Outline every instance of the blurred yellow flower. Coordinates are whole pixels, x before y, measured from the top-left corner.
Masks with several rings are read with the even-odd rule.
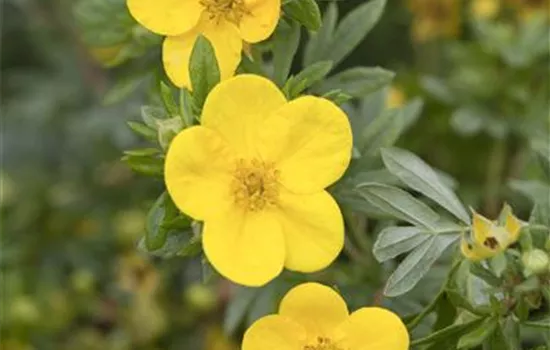
[[[508,248],[512,244],[518,240],[521,229],[521,223],[518,218],[514,216],[510,208],[505,205],[504,212],[504,225],[493,222],[475,212],[473,214],[472,235],[463,235],[461,243],[461,250],[464,256],[469,259],[475,261],[483,260],[497,255]]]
[[[117,263],[118,286],[121,290],[138,295],[153,295],[159,285],[160,279],[159,274],[155,268],[146,258],[134,253],[131,253],[121,257],[118,264]]]
[[[514,8],[520,19],[525,20],[530,20],[533,16],[538,15],[544,15],[547,19],[550,15],[550,0],[507,0],[513,8]]]
[[[237,345],[232,342],[223,332],[223,330],[219,327],[209,327],[206,334],[205,339],[205,350],[238,350]]]
[[[418,42],[424,42],[438,38],[455,37],[458,35],[460,28],[460,14],[461,4],[459,0],[408,0],[409,7],[414,16],[412,24],[412,31],[413,39]]]
[[[115,45],[102,47],[92,47],[88,50],[93,58],[104,67],[111,67],[117,64],[118,62],[119,55],[124,47],[123,43]]]
[[[398,316],[387,310],[375,307],[361,308],[350,315],[345,302],[332,288],[316,283],[308,283],[297,286],[286,294],[280,305],[278,314],[264,317],[254,323],[247,331],[244,336],[242,350],[263,350],[267,349],[288,350],[302,349],[307,350],[360,350],[365,349],[388,350],[407,350],[409,346],[409,336],[405,326]]]
[[[195,219],[205,221],[202,239],[206,255],[214,267],[224,276],[242,285],[257,286],[265,284],[280,274],[284,266],[293,271],[312,272],[325,268],[335,259],[343,247],[344,231],[342,215],[334,199],[324,189],[342,176],[350,161],[352,144],[351,128],[344,112],[331,102],[318,97],[306,96],[287,102],[281,91],[269,80],[255,75],[240,75],[217,85],[207,98],[202,114],[201,125],[185,129],[174,138],[166,156],[165,171],[165,183],[174,202],[180,210]]]
[[[166,73],[176,86],[191,88],[188,67],[189,60],[196,38],[202,34],[210,41],[213,46],[219,65],[222,80],[232,76],[241,60],[241,52],[243,48],[243,41],[250,43],[256,43],[266,39],[273,33],[280,15],[281,0],[127,0],[128,7],[133,17],[141,24],[155,33],[167,36],[163,45],[163,60]]]
[[[402,107],[404,104],[406,100],[406,96],[402,89],[399,89],[401,88],[395,86],[391,86],[388,91],[388,93],[386,99],[386,107],[391,109],[396,108]]]
[[[495,17],[501,9],[501,0],[473,0],[470,4],[470,8],[472,15],[476,18],[480,18],[482,19]]]

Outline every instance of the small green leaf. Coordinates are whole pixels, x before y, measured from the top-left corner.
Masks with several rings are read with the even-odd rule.
[[[163,108],[154,106],[141,106],[141,114],[143,122],[150,128],[157,129],[158,125],[158,121],[164,119],[168,118],[169,116]]]
[[[362,130],[360,135],[357,139],[357,144],[362,154],[369,155],[377,155],[382,147],[389,147],[395,143],[403,130],[404,123],[402,111],[397,109],[393,109],[391,110],[387,110],[378,116]]]
[[[161,152],[159,149],[155,148],[142,148],[144,149],[139,149],[127,150],[123,152],[125,155],[132,156],[140,157],[151,156],[159,154]]]
[[[273,79],[276,84],[281,87],[283,86],[289,75],[294,57],[298,48],[300,37],[300,25],[292,20],[289,24],[285,21],[280,21],[276,29],[273,39],[273,56],[274,54],[273,63],[274,68],[273,71]]]
[[[498,325],[498,318],[494,317],[485,320],[485,321],[467,334],[461,337],[458,343],[458,349],[470,349],[482,344],[487,338],[491,336],[496,329]]]
[[[335,66],[337,65],[345,58],[363,41],[366,36],[378,22],[382,15],[386,4],[386,0],[373,0],[356,7],[353,11],[346,15],[339,25],[334,34],[331,44],[325,47],[324,55],[319,59],[327,59],[333,61]]]
[[[349,94],[354,97],[361,98],[369,94],[374,92],[387,85],[393,80],[395,73],[384,69],[380,67],[354,67],[337,74],[324,81],[317,89],[321,91],[325,91],[333,89],[339,89]]]
[[[373,253],[376,259],[381,262],[394,258],[399,255],[412,250],[425,241],[430,238],[429,234],[420,228],[414,227],[388,227],[383,229],[378,236],[373,248]]]
[[[332,61],[321,61],[311,65],[307,67],[295,76],[292,76],[286,83],[283,89],[286,93],[287,97],[291,100],[299,96],[301,93],[321,80],[331,71],[332,67]]]
[[[337,105],[341,105],[346,102],[354,98],[350,95],[340,90],[332,90],[322,95],[322,97],[333,102]]]
[[[412,153],[407,151],[396,148],[382,149],[382,156],[384,163],[389,171],[411,188],[421,193],[427,197],[433,200],[468,225],[471,221],[470,217],[462,204],[451,189],[450,189],[441,182],[439,176],[421,159]]]
[[[284,13],[295,20],[303,25],[308,29],[314,31],[318,30],[321,25],[321,13],[319,8],[315,0],[295,0],[285,4],[283,7]]]
[[[501,278],[507,266],[507,259],[505,254],[504,252],[492,257],[489,261],[490,265],[493,272],[498,278]]]
[[[203,36],[201,35],[197,37],[191,53],[189,68],[189,72],[193,89],[193,97],[197,108],[201,109],[208,94],[211,90],[220,80],[220,72],[219,67],[212,44]]]
[[[166,110],[171,117],[178,117],[179,111],[178,107],[175,101],[173,92],[171,87],[162,81],[160,83],[160,88],[161,98],[166,109]]]
[[[389,297],[395,297],[406,293],[416,286],[416,285],[426,274],[435,262],[451,244],[457,241],[457,235],[433,235],[428,239],[415,248],[401,263],[389,278],[384,290],[384,294]]]
[[[167,236],[166,240],[164,244],[161,248],[154,250],[148,250],[144,238],[138,243],[138,249],[143,252],[156,256],[161,257],[166,259],[175,257],[180,256],[182,251],[183,251],[187,248],[192,237],[191,229],[187,231],[170,231]]]
[[[383,211],[399,219],[427,229],[435,232],[436,228],[436,224],[439,219],[439,215],[426,205],[408,193],[396,187],[374,183],[365,183],[357,186],[357,191],[369,202]]]
[[[162,223],[164,222],[166,214],[165,208],[168,195],[165,191],[158,198],[150,209],[147,216],[146,223],[146,228],[145,243],[147,250],[152,251],[159,249],[164,246],[167,236],[168,230],[162,227]]]
[[[470,321],[462,323],[457,323],[435,332],[430,333],[428,336],[418,339],[413,340],[411,343],[412,347],[429,344],[467,332],[472,329],[474,329],[484,322],[484,318],[477,318]]]
[[[152,156],[135,156],[125,155],[121,160],[125,162],[135,171],[146,175],[162,177],[163,175],[164,162],[163,159],[151,157]]]
[[[323,17],[323,23],[317,32],[309,32],[310,36],[305,48],[303,66],[308,66],[322,59],[321,57],[323,53],[330,44],[331,43],[338,18],[338,7],[334,2],[330,2],[328,5]]]
[[[138,122],[128,121],[127,124],[133,132],[134,132],[138,135],[141,136],[150,141],[156,141],[157,139],[157,131],[143,124]]]
[[[493,272],[485,268],[479,263],[471,263],[470,266],[470,272],[474,275],[481,279],[491,286],[498,287],[502,285],[502,280],[496,276]]]
[[[193,108],[194,102],[193,97],[190,92],[185,88],[181,88],[179,96],[179,108],[180,116],[182,119],[185,127],[193,126],[195,119],[195,115],[193,112]]]
[[[550,331],[550,317],[547,317],[542,319],[534,321],[526,321],[522,322],[522,325],[530,327],[537,328],[545,329],[548,331]]]

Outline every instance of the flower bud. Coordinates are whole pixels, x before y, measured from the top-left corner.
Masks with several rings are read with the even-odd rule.
[[[525,269],[526,275],[539,274],[547,271],[550,260],[547,253],[539,249],[533,249],[533,250],[526,252],[522,255],[522,261],[524,265]]]

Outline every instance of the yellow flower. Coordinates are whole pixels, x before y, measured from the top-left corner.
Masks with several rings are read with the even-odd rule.
[[[409,7],[414,16],[412,24],[412,31],[413,39],[418,42],[425,42],[434,39],[444,37],[456,37],[460,29],[460,2],[457,0],[409,0]]]
[[[506,205],[503,210],[504,222],[503,226],[493,222],[475,212],[473,214],[472,232],[471,236],[466,234],[462,236],[461,246],[461,250],[464,256],[469,259],[475,261],[483,260],[495,256],[508,248],[512,244],[518,240],[521,229],[521,223],[518,218],[514,216],[509,206]]]
[[[386,99],[386,106],[391,109],[396,108],[402,107],[404,104],[406,100],[406,96],[402,89],[396,86],[391,86],[389,89]]]
[[[500,0],[473,0],[470,4],[470,9],[474,17],[483,19],[488,18],[492,18],[496,16],[500,10],[501,6]]]
[[[251,286],[263,285],[279,275],[284,267],[294,271],[311,272],[325,268],[336,258],[343,246],[344,231],[342,215],[334,199],[324,189],[342,176],[350,161],[352,145],[351,129],[346,115],[331,101],[306,95],[288,103],[281,91],[267,79],[252,75],[240,75],[217,85],[207,97],[201,119],[201,125],[185,129],[174,138],[167,153],[165,165],[165,182],[169,193],[180,210],[195,219],[204,221],[202,240],[205,253],[212,264],[221,274],[238,283]]]
[[[264,317],[254,323],[247,331],[244,336],[242,350],[263,350],[267,349],[288,350],[362,350],[368,349],[385,350],[407,350],[409,346],[409,336],[406,328],[398,316],[387,310],[375,307],[363,308],[349,314],[345,301],[331,288],[317,283],[306,283],[298,286],[291,290],[283,299],[280,305],[278,314]]]
[[[139,23],[155,33],[167,36],[163,45],[163,61],[166,72],[176,86],[191,88],[188,67],[189,59],[196,39],[201,33],[212,43],[218,61],[222,80],[232,77],[241,59],[241,52],[243,48],[243,40],[248,43],[256,43],[266,39],[273,33],[279,18],[280,12],[281,0],[128,0],[127,4],[131,14]]]

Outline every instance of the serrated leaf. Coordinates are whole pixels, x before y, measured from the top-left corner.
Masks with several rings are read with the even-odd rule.
[[[384,290],[384,294],[389,297],[395,297],[406,293],[416,286],[416,285],[426,274],[435,262],[451,244],[457,241],[458,236],[448,235],[432,235],[429,239],[423,242],[410,253],[397,268],[389,278]]]
[[[356,190],[368,201],[376,207],[398,219],[408,222],[435,232],[436,224],[439,219],[439,215],[426,205],[408,193],[396,187],[374,183],[365,183],[357,186]]]
[[[297,51],[300,39],[300,28],[299,24],[293,21],[289,23],[285,21],[280,21],[276,29],[273,40],[273,79],[276,84],[281,87],[284,85],[289,75],[294,57]]]
[[[322,25],[316,33],[310,33],[310,36],[304,50],[304,57],[303,66],[308,66],[320,60],[322,60],[321,55],[330,44],[331,43],[338,18],[338,7],[334,2],[328,3],[328,5],[323,17]]]
[[[353,11],[346,15],[339,25],[335,32],[330,45],[326,46],[324,54],[320,59],[327,59],[333,61],[335,66],[337,65],[353,51],[364,39],[367,35],[378,22],[382,15],[386,4],[386,0],[373,0],[356,7]]]
[[[412,153],[407,151],[396,148],[387,148],[382,150],[382,156],[384,163],[389,171],[411,188],[421,193],[434,201],[468,225],[471,221],[470,217],[462,204],[451,189],[450,189],[441,182],[439,176],[421,159]]]
[[[283,9],[284,13],[306,27],[306,28],[310,30],[315,31],[319,29],[322,23],[320,10],[315,0],[295,0],[284,4]]]
[[[317,89],[321,91],[326,91],[332,89],[339,89],[349,94],[354,97],[361,98],[380,89],[384,86],[388,85],[393,79],[396,74],[380,67],[354,67],[339,73],[325,80]]]
[[[211,90],[220,80],[220,72],[214,49],[211,43],[206,37],[199,35],[196,40],[191,53],[189,64],[189,73],[193,90],[193,95],[195,106],[199,109],[201,109],[208,94]]]
[[[373,253],[375,257],[379,262],[383,262],[413,249],[430,238],[429,234],[420,228],[414,227],[388,227],[383,229],[378,236],[373,248]]]
[[[307,67],[295,76],[291,77],[286,83],[283,89],[286,93],[287,97],[291,100],[299,96],[301,93],[321,80],[331,71],[332,67],[332,61],[321,61],[311,65]]]

